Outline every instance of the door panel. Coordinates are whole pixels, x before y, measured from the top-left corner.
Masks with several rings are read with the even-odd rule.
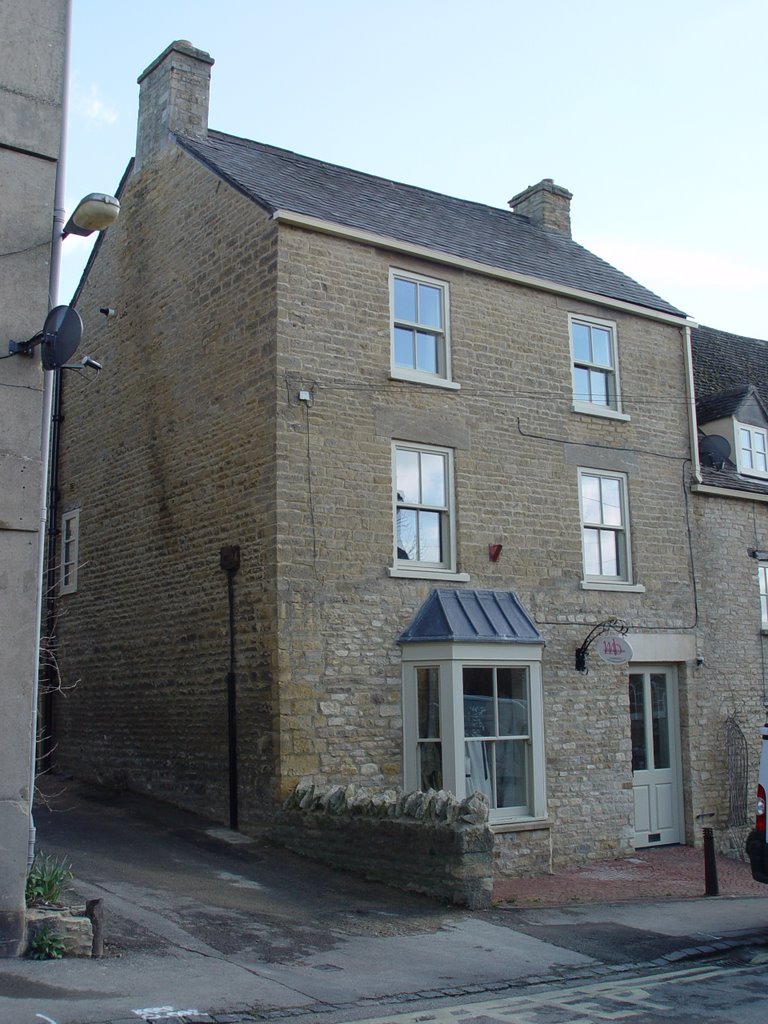
[[[677,690],[676,674],[673,668],[646,668],[633,666],[629,676],[630,717],[635,818],[634,822],[635,834],[633,844],[636,848],[682,842],[684,837],[681,792],[681,777]]]

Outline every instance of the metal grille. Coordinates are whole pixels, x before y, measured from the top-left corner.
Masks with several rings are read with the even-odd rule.
[[[729,808],[728,827],[745,826],[748,822],[748,788],[749,770],[747,741],[742,730],[733,717],[728,717],[725,723],[725,731],[729,792]]]

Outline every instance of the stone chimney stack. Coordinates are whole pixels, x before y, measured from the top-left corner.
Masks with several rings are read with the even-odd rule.
[[[566,189],[555,184],[553,179],[544,179],[537,184],[529,187],[508,201],[514,213],[526,216],[536,226],[571,237],[570,208],[571,193]]]
[[[140,90],[135,169],[138,170],[156,156],[169,143],[169,131],[201,139],[207,135],[208,123],[210,68],[214,62],[208,53],[194,48],[188,41],[179,40],[170,44],[146,69],[138,79]]]

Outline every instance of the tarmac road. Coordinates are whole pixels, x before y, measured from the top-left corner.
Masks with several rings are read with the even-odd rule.
[[[117,795],[65,785],[36,816],[39,850],[69,857],[75,872],[74,890],[79,901],[102,896],[106,913],[106,956],[101,960],[0,961],[0,1021],[4,1024],[31,1024],[43,1013],[59,1024],[82,1024],[149,1019],[151,1010],[191,1011],[218,1015],[335,1013],[341,1016],[378,1016],[382,1009],[416,999],[435,1000],[506,991],[516,984],[588,977],[638,964],[715,949],[719,940],[768,940],[767,902],[760,898],[672,901],[666,903],[464,912],[327,869],[272,846],[265,838],[246,839],[187,813],[126,794]]]

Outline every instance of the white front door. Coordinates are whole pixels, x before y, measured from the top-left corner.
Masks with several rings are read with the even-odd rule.
[[[683,823],[678,700],[676,671],[670,666],[630,666],[629,686],[634,802],[634,848],[684,842]]]

